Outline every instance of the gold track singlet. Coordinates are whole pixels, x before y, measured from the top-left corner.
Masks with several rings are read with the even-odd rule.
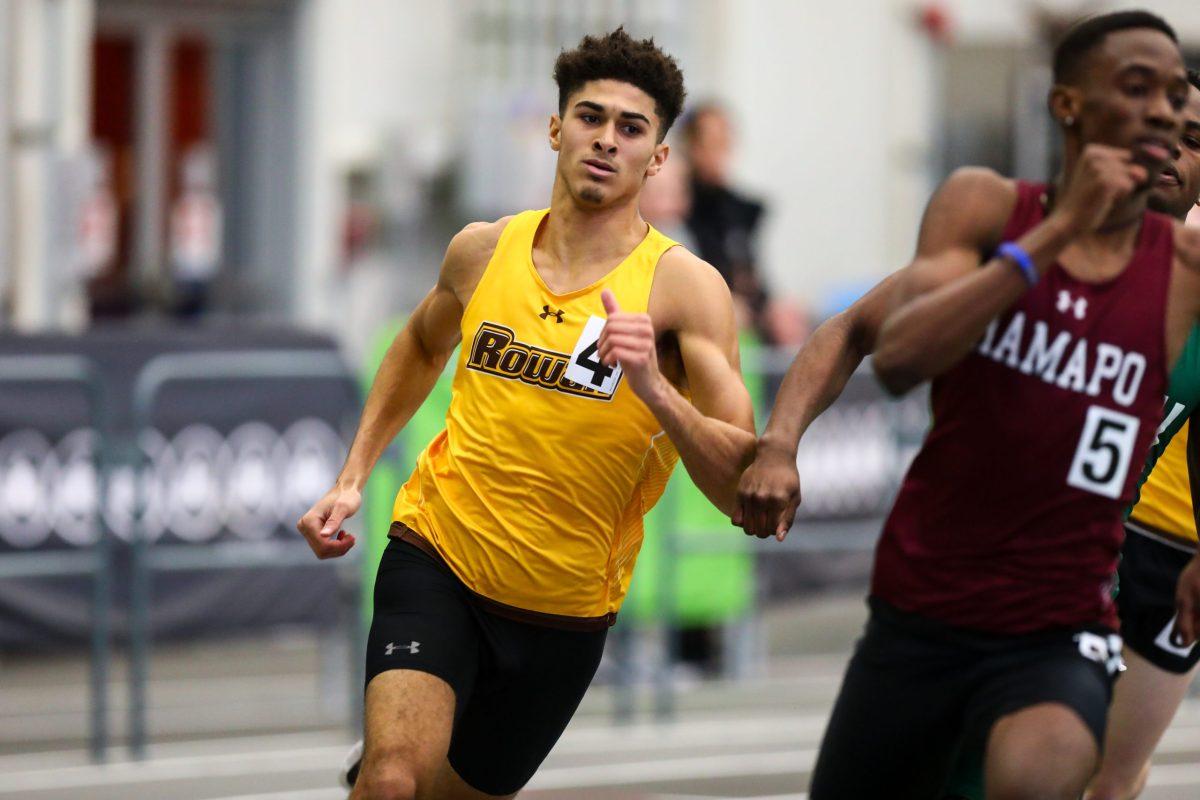
[[[1157,535],[1180,545],[1197,547],[1197,529],[1193,512],[1192,493],[1186,456],[1191,423],[1184,425],[1174,436],[1162,454],[1146,482],[1142,485],[1138,503],[1132,510],[1129,521],[1130,527],[1152,535]]]
[[[420,455],[416,469],[396,498],[392,518],[423,536],[469,589],[485,598],[520,609],[563,617],[611,620],[626,593],[643,534],[642,518],[661,495],[678,456],[656,419],[616,371],[600,364],[594,344],[605,315],[600,295],[603,288],[612,290],[623,311],[645,313],[657,263],[675,243],[652,228],[625,260],[593,285],[560,296],[551,291],[536,272],[532,258],[533,239],[548,210],[522,212],[508,223],[462,318],[462,341],[445,428]]]

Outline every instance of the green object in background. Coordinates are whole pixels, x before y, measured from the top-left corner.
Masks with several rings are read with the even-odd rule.
[[[682,464],[678,464],[663,496],[645,520],[645,536],[628,595],[622,608],[622,616],[640,623],[660,622],[667,613],[679,624],[693,626],[717,624],[733,620],[746,613],[755,599],[756,577],[751,543],[740,529],[712,504],[695,485]],[[755,407],[761,411],[765,389],[761,374],[746,374],[745,380]],[[742,354],[761,346],[756,336],[744,332],[739,339]],[[669,596],[665,584],[673,584],[675,592]],[[673,531],[674,539],[668,544],[667,539]],[[664,552],[670,544],[671,553]]]
[[[369,625],[373,606],[372,591],[379,561],[387,542],[386,534],[392,521],[392,511],[396,495],[415,467],[419,453],[444,429],[446,414],[450,403],[452,378],[457,358],[457,350],[447,362],[447,366],[426,399],[380,460],[373,471],[364,491],[361,540],[358,545],[366,547],[362,563],[364,571],[363,614]],[[367,393],[387,351],[407,320],[398,318],[384,326],[376,336],[362,372],[363,392]]]
[[[645,538],[622,615],[641,622],[660,621],[668,601],[675,619],[684,624],[700,625],[724,622],[744,615],[754,601],[755,585],[754,557],[746,536],[706,499],[680,464],[675,470],[662,499],[645,519]],[[376,466],[364,492],[362,539],[359,546],[365,546],[363,608],[364,618],[370,622],[375,574],[386,542],[395,496],[414,469],[418,455],[444,428],[457,352],[420,408]],[[362,374],[365,395],[390,345],[403,326],[403,318],[387,324],[376,337]],[[745,376],[755,407],[761,409],[764,390],[761,375]],[[674,557],[667,564],[662,561],[666,531],[676,530]],[[760,345],[752,334],[742,334],[741,343],[743,353]],[[690,545],[714,546],[710,552],[688,552]],[[674,598],[665,596],[664,582],[675,584]]]

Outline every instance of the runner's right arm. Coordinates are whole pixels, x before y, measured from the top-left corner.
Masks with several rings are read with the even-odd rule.
[[[839,397],[850,377],[865,358],[873,352],[877,335],[891,303],[891,296],[901,273],[896,273],[886,278],[844,311],[822,323],[807,340],[792,363],[778,392],[769,422],[757,445],[755,460],[741,477],[732,521],[743,528],[747,534],[765,538],[773,535],[781,541],[791,526],[801,500],[800,483],[796,460],[799,441],[813,421]]]
[[[976,345],[989,323],[1029,289],[1025,277],[1009,260],[991,255],[1016,204],[1016,184],[987,169],[969,168],[955,171],[937,191],[926,210],[919,237],[916,259],[898,284],[896,304],[882,326],[873,365],[883,386],[897,396],[951,368]],[[1038,273],[1042,275],[1077,236],[1100,227],[1115,204],[1147,181],[1146,168],[1134,162],[1129,150],[1089,144],[1080,157],[1070,181],[1052,212],[1016,242],[1031,259]]]
[[[354,545],[354,537],[341,530],[342,523],[360,508],[362,490],[378,458],[428,396],[461,338],[460,326],[464,307],[479,279],[506,220],[495,223],[472,223],[450,240],[436,286],[423,298],[387,351],[372,383],[349,454],[333,488],[302,517],[296,526],[319,559],[343,556]]]
[[[1190,332],[1192,326],[1200,321],[1200,253],[1200,230],[1177,224],[1174,236],[1176,263],[1171,286],[1173,305],[1177,305],[1184,324],[1174,325],[1179,333]],[[1180,574],[1176,584],[1176,627],[1172,635],[1177,646],[1184,647],[1191,645],[1200,637],[1200,550]],[[1187,460],[1189,479],[1193,497],[1200,485],[1200,433],[1193,427],[1188,431]],[[1200,525],[1200,508],[1193,503],[1197,524]],[[1194,412],[1188,426],[1198,419]],[[1183,351],[1182,345],[1171,350]],[[1169,317],[1175,309],[1169,306]]]

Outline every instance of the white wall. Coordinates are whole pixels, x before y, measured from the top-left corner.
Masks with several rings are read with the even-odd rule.
[[[745,185],[764,195],[770,205],[763,244],[764,267],[775,290],[818,303],[827,291],[849,284],[869,282],[903,264],[909,253],[922,206],[929,190],[926,163],[931,138],[932,64],[929,49],[904,12],[910,4],[893,0],[858,0],[852,3],[791,2],[787,0],[729,1],[725,7],[724,73],[714,86],[735,112],[740,137],[736,172]]]
[[[933,188],[940,147],[938,48],[917,24],[917,0],[855,0],[836,4],[811,0],[693,0],[678,7],[690,17],[691,62],[684,61],[692,100],[714,97],[726,101],[736,117],[740,143],[735,170],[740,183],[770,204],[762,242],[763,267],[772,287],[819,307],[832,291],[870,284],[910,259],[920,216]],[[462,117],[459,29],[454,15],[465,3],[400,0],[306,0],[301,7],[302,135],[300,317],[308,322],[335,323],[339,315],[328,299],[337,296],[335,218],[340,206],[338,172],[349,162],[377,154],[386,132],[400,130],[415,152],[458,147]],[[958,41],[1026,42],[1034,35],[1026,3],[1004,0],[943,0]],[[1200,41],[1200,19],[1191,0],[1148,0],[1143,4],[1169,18],[1186,37]],[[432,265],[400,265],[425,282]],[[1051,0],[1051,5],[1073,8],[1073,0]]]
[[[933,189],[941,136],[938,49],[916,22],[920,4],[914,0],[857,0],[835,4],[813,0],[722,0],[700,28],[712,57],[705,72],[713,91],[735,110],[740,134],[736,173],[743,184],[764,196],[771,206],[763,237],[764,270],[775,289],[821,307],[825,295],[847,285],[871,283],[910,259],[920,216]],[[942,0],[956,41],[1025,44],[1037,34],[1027,4],[1013,0]],[[1159,13],[1174,25],[1186,43],[1200,44],[1200,17],[1195,0],[1140,0],[1135,5]],[[1049,0],[1045,4],[1069,14],[1081,5],[1075,0]],[[1128,3],[1098,4],[1099,11],[1128,7]]]
[[[981,39],[1023,40],[1033,32],[1028,15],[1031,4],[1009,0],[942,0],[954,19],[960,36],[964,38]],[[1074,14],[1082,7],[1087,6],[1090,14],[1132,8],[1145,9],[1161,15],[1175,28],[1182,38],[1200,43],[1200,10],[1194,0],[1130,0],[1126,2],[1111,2],[1081,3],[1076,0],[1039,0],[1039,5],[1064,14]]]
[[[742,183],[771,204],[763,239],[764,267],[775,289],[817,303],[832,287],[869,283],[904,263],[910,253],[919,215],[930,190],[926,167],[932,140],[932,58],[929,45],[912,24],[908,0],[867,0],[831,5],[804,0],[707,0],[680,5],[681,13],[691,13],[691,63],[684,63],[693,100],[714,97],[726,100],[736,116],[740,139],[737,173]],[[457,97],[455,4],[378,0],[310,0],[302,6],[300,38],[302,135],[300,316],[305,322],[327,324],[338,319],[329,299],[337,297],[335,217],[340,207],[338,172],[344,164],[378,151],[381,135],[396,128],[410,135],[413,148],[426,151],[431,138],[453,148],[461,139],[455,126],[472,122],[456,117],[463,105]],[[415,274],[427,281],[427,265],[411,265]]]
[[[12,134],[11,116],[12,112],[11,64],[12,58],[14,9],[10,3],[1,3],[0,8],[0,325],[5,324],[9,315],[8,298],[12,280],[14,250],[10,232],[12,228],[13,198],[12,177],[13,167],[10,157]]]
[[[94,16],[91,0],[17,0],[7,9],[12,28],[8,44],[13,71],[8,121],[16,143],[11,145],[10,187],[14,204],[10,241],[4,244],[12,257],[13,324],[24,330],[82,326],[85,314],[82,287],[61,256],[64,214],[69,202],[60,167],[82,151],[88,132],[90,77],[90,46]]]
[[[300,71],[300,222],[297,279],[299,283],[298,318],[306,324],[335,326],[343,321],[343,310],[330,301],[342,295],[336,271],[338,228],[336,221],[341,209],[340,173],[350,163],[380,156],[391,134],[398,131],[417,153],[449,138],[455,88],[453,3],[412,0],[308,0],[301,6],[297,57]]]

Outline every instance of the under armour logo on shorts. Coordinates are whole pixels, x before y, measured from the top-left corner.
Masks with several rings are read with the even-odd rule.
[[[1165,651],[1180,658],[1188,658],[1195,646],[1194,642],[1190,645],[1184,645],[1177,629],[1178,614],[1175,614],[1167,623],[1156,637],[1155,644]]]
[[[1104,636],[1089,632],[1082,632],[1075,634],[1074,639],[1078,644],[1080,654],[1086,658],[1104,666],[1107,672],[1111,676],[1126,669],[1122,658],[1122,649],[1123,643],[1121,637],[1115,634]]]
[[[411,654],[415,654],[419,652],[419,642],[414,641],[407,645],[397,645],[393,643],[389,643],[385,649],[385,656],[391,656],[397,650],[407,650]]]

